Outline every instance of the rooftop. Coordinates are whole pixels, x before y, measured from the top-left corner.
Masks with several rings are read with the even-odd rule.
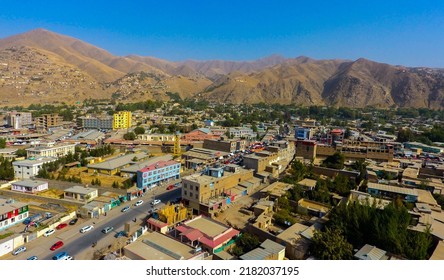
[[[0,198],[0,214],[4,214],[15,210],[24,206],[28,205],[28,204],[20,202],[10,199]]]
[[[388,185],[379,184],[377,183],[373,183],[369,182],[368,185],[368,189],[376,189],[382,191],[404,194],[405,195],[418,196],[418,190],[414,189],[405,188]]]
[[[125,247],[125,251],[129,252],[134,255],[138,256],[138,259],[151,260],[180,260],[189,259],[193,257],[194,248],[188,245],[182,243],[174,239],[160,233],[156,232],[147,232],[137,240],[130,244]]]
[[[121,169],[122,172],[135,173],[143,168],[147,167],[160,161],[168,161],[172,160],[173,157],[170,155],[166,155],[164,156],[160,156],[151,158],[145,161],[139,162],[137,162],[130,166],[125,168]]]
[[[55,161],[56,159],[57,158],[47,157],[43,157],[45,158],[31,159],[23,160],[19,161],[15,161],[14,160],[13,165],[20,166],[30,166],[37,165],[49,162]]]
[[[97,191],[97,189],[93,188],[86,187],[82,186],[75,186],[68,188],[63,191],[67,192],[81,194],[86,195],[92,192]]]
[[[354,256],[357,258],[361,260],[382,260],[387,259],[386,255],[386,251],[383,250],[371,245],[367,244],[366,243]]]
[[[133,160],[135,156],[137,160],[140,160],[149,156],[145,153],[135,153],[133,154],[129,154],[116,157],[97,164],[91,164],[87,165],[88,168],[97,169],[112,170],[135,162]]]
[[[27,187],[37,187],[44,184],[46,184],[48,183],[44,181],[32,180],[21,180],[23,181],[18,181],[11,184],[14,185],[15,185]]]

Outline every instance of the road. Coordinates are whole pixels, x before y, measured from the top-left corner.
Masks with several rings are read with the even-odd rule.
[[[155,195],[155,193],[149,193],[141,198],[145,203],[137,207],[133,205],[137,200],[125,203],[109,212],[106,216],[101,216],[97,219],[91,219],[87,220],[81,224],[77,224],[73,226],[69,226],[59,231],[48,237],[41,237],[25,245],[29,250],[16,256],[10,254],[1,258],[2,259],[26,260],[30,256],[36,256],[40,259],[49,260],[57,253],[64,251],[76,259],[91,259],[95,250],[105,247],[114,243],[116,239],[114,234],[124,229],[125,223],[128,223],[136,229],[143,225],[148,215],[148,210],[153,208],[150,203],[153,199],[159,199],[163,202],[155,206],[156,210],[169,201],[173,201],[181,196],[181,187]],[[54,252],[49,250],[50,246],[61,239],[65,245]],[[87,225],[94,225],[93,229],[82,234],[78,230]],[[115,229],[107,234],[104,234],[100,231],[107,226],[111,226]],[[124,213],[119,210],[126,206],[131,206],[130,210]],[[94,249],[91,247],[94,242],[98,242]],[[137,222],[132,222],[135,217]]]

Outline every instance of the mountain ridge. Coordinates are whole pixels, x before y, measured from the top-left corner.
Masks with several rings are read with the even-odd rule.
[[[44,103],[48,97],[52,101],[55,89],[61,100],[72,100],[70,94],[82,100],[90,96],[114,98],[121,102],[136,101],[149,99],[168,100],[171,92],[177,92],[181,98],[197,97],[216,102],[243,103],[256,103],[260,102],[302,105],[323,105],[357,107],[362,107],[370,105],[380,107],[424,107],[436,109],[444,109],[444,70],[424,67],[408,67],[377,62],[362,58],[356,60],[334,59],[324,59],[318,60],[304,56],[288,58],[278,55],[274,55],[250,61],[200,60],[189,60],[174,62],[154,57],[133,54],[125,56],[116,56],[103,49],[69,36],[63,35],[44,29],[37,29],[0,39],[0,62],[8,67],[0,68],[0,95],[3,99],[8,95],[7,104],[17,104],[36,101],[37,95]]]

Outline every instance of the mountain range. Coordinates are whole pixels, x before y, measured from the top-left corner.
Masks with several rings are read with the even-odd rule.
[[[362,58],[354,61],[339,59],[317,60],[306,57],[288,58],[276,55],[252,61],[227,61],[221,60],[173,62],[153,57],[136,55],[116,56],[107,51],[80,40],[43,29],[36,29],[31,31],[2,39],[0,39],[0,102],[3,106],[61,102],[72,103],[89,98],[104,99],[113,98],[120,102],[132,102],[150,99],[167,100],[171,97],[171,93],[176,93],[182,98],[193,97],[221,103],[276,103],[302,105],[321,105],[342,106],[359,108],[369,106],[385,108],[394,107],[407,107],[441,109],[444,107],[444,70],[424,67],[412,67],[396,66],[372,61]]]

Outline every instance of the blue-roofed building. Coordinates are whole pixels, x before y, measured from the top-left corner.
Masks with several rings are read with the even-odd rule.
[[[294,137],[299,140],[310,140],[311,136],[312,136],[312,132],[311,128],[307,128],[303,127],[295,126],[295,135]]]

